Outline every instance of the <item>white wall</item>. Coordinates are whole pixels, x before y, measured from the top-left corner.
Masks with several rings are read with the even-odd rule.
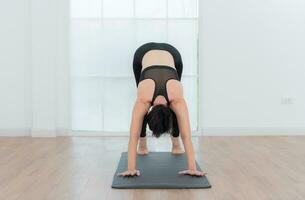
[[[0,1],[0,110],[0,136],[28,135],[37,136],[56,136],[69,129],[69,114],[70,110],[69,103],[69,87],[70,83],[69,74],[68,55],[67,51],[68,45],[68,20],[69,12],[68,0],[12,0],[8,1]]]
[[[304,134],[305,130],[305,40],[305,1],[295,0],[234,0],[230,1],[220,0],[202,0],[200,4],[200,42],[201,92],[202,107],[201,124],[205,135],[226,134],[277,134],[281,133]]]
[[[0,132],[13,135],[16,134],[20,134],[20,131],[25,134],[24,130],[28,130],[30,126],[30,50],[29,52],[30,44],[30,20],[29,5],[27,0],[11,0],[7,1],[0,1],[0,82]]]
[[[68,130],[70,125],[69,118],[70,106],[70,102],[69,98],[70,94],[69,88],[70,84],[70,74],[68,60],[69,60],[68,47],[69,13],[69,7],[68,0],[30,0],[31,8],[31,71],[32,75],[31,78],[32,88],[31,92],[32,100],[32,117],[31,132],[32,136],[45,137],[60,135]]]
[[[130,118],[136,95],[136,90],[132,66],[133,58],[135,50],[144,43],[154,41],[170,43],[180,51],[184,65],[182,81],[185,89],[184,95],[189,107],[190,122],[192,130],[197,130],[198,96],[197,72],[198,64],[197,53],[198,25],[197,0],[171,0],[166,4],[167,0],[160,0],[130,1],[125,0],[121,1],[97,0],[93,1],[75,0],[70,0],[71,4],[70,39],[70,50],[72,81],[72,111],[71,115],[73,131],[91,131],[98,132],[102,135],[117,133],[129,135]],[[121,56],[117,60],[117,55]]]
[[[201,113],[201,128],[208,134],[274,134],[283,133],[300,134],[305,132],[305,82],[304,78],[305,70],[305,2],[298,0],[267,0],[235,0],[231,1],[209,0],[200,0],[200,36]],[[65,59],[65,44],[61,46],[65,41],[65,36],[58,34],[65,30],[66,24],[61,19],[66,11],[67,5],[61,5],[60,0],[55,5],[49,0],[10,0],[0,2],[0,135],[27,135],[35,120],[44,120],[45,126],[36,128],[40,130],[50,130],[67,127],[69,123],[66,119],[69,114],[68,92],[69,90],[68,81],[62,73],[69,73]],[[38,17],[39,12],[30,12],[30,10],[43,8],[47,11],[48,6],[52,6],[53,11],[60,9],[62,16],[56,19],[57,29],[46,34],[46,40],[55,35],[59,44],[52,46],[53,52],[46,52],[57,57],[56,68],[51,78],[42,68],[42,76],[36,75],[39,79],[32,78],[40,64],[53,65],[42,58],[31,54],[32,51],[46,50],[50,42],[43,42],[44,47],[33,47],[31,37],[33,31],[38,30],[33,27],[31,17]],[[52,93],[57,102],[50,108],[44,102],[49,96],[38,95],[41,88],[32,88],[30,83],[43,83],[44,77],[56,85]],[[35,20],[37,26],[51,16],[56,16],[57,12],[46,12],[43,18]],[[43,114],[52,108],[56,109],[51,120]],[[36,45],[45,38],[35,38]],[[36,63],[36,67],[32,68],[31,63]],[[32,101],[31,95],[37,100]],[[54,54],[57,49],[62,50]]]

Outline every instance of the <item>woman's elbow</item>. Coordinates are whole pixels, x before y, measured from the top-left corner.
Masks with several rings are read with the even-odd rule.
[[[179,97],[173,99],[171,103],[171,105],[175,106],[180,105],[185,103],[185,98],[184,100],[183,96],[179,96]]]

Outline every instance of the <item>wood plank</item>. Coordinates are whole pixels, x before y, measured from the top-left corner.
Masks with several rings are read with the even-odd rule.
[[[116,168],[121,152],[127,150],[128,137],[62,137],[54,138],[6,137],[0,138],[0,199],[11,200],[54,200],[93,200],[110,199],[139,200],[188,199],[243,200],[272,199],[276,200],[299,199],[305,199],[305,137],[299,136],[257,137],[193,137],[197,162],[201,165],[203,170],[208,172],[208,178],[212,185],[212,189],[172,190],[163,189],[159,190],[120,190],[111,188],[112,178]],[[148,146],[151,151],[171,151],[170,138],[165,137],[160,139],[148,138]]]

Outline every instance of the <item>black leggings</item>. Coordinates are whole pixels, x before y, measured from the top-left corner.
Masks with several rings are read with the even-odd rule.
[[[150,42],[145,44],[144,44],[137,49],[134,55],[133,64],[133,70],[136,83],[136,86],[138,86],[141,73],[142,69],[142,60],[145,54],[146,53],[151,50],[165,50],[169,52],[173,56],[176,70],[180,81],[181,79],[183,69],[183,65],[180,53],[179,52],[176,48],[169,44],[165,43],[160,43]],[[177,119],[175,113],[171,110],[173,114],[173,137],[178,137],[179,135],[179,131]],[[147,114],[145,114],[143,122],[140,137],[145,137],[146,135],[147,118]]]

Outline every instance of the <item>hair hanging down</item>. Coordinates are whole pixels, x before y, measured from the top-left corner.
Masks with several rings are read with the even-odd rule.
[[[163,134],[165,133],[173,135],[175,130],[174,129],[174,124],[173,124],[176,119],[176,115],[175,114],[169,107],[162,105],[155,105],[157,106],[153,106],[152,110],[148,113],[147,118],[148,123],[149,127],[152,131],[152,135],[158,138],[159,137]]]

